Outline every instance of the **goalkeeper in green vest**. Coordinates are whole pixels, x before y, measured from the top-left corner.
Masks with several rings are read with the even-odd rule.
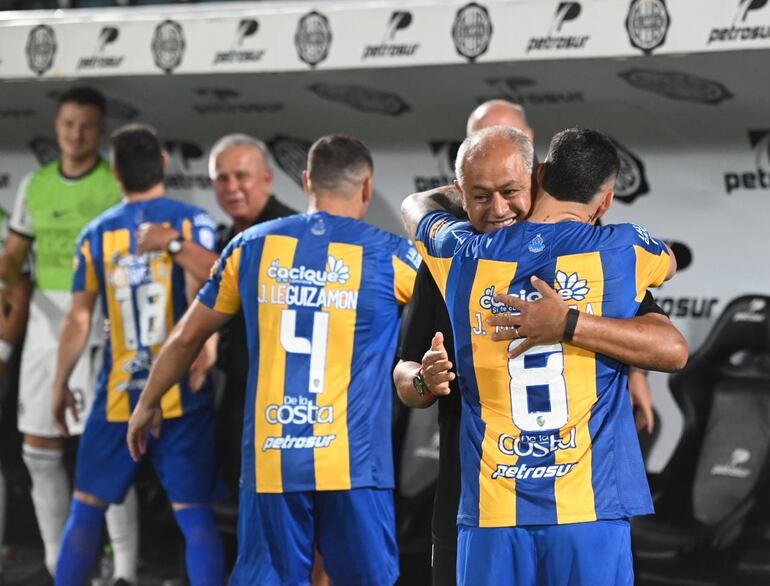
[[[70,489],[63,461],[63,436],[81,433],[93,396],[98,365],[94,362],[102,343],[103,327],[93,328],[95,334],[90,341],[91,351],[84,353],[69,382],[75,398],[69,407],[73,416],[66,429],[59,429],[53,420],[51,391],[55,372],[58,340],[69,303],[73,269],[72,258],[78,234],[89,222],[120,201],[121,192],[108,163],[99,156],[99,144],[105,125],[105,98],[97,91],[87,87],[72,87],[59,96],[55,126],[60,158],[26,177],[20,185],[10,220],[6,245],[0,260],[0,307],[11,312],[0,311],[0,333],[14,329],[14,314],[19,308],[11,303],[28,259],[32,259],[34,284],[19,377],[18,427],[23,436],[23,458],[32,479],[32,499],[45,549],[45,563],[48,573],[54,574],[60,542],[69,511]],[[115,554],[115,577],[130,582],[136,582],[137,534],[137,500],[132,490],[123,505],[109,508],[107,522]]]

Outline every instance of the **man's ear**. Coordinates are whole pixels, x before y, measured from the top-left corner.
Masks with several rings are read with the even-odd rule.
[[[366,206],[371,202],[373,195],[373,183],[372,176],[370,175],[363,180],[362,187],[361,193],[362,201]]]
[[[461,186],[461,185],[457,179],[453,180],[453,185],[460,195],[460,200],[463,210],[467,212],[466,201],[465,195]]]
[[[302,182],[303,188],[306,194],[310,194],[312,191],[311,192],[312,187],[310,179],[306,169],[302,173]]]
[[[610,207],[613,201],[614,197],[614,189],[610,189],[604,193],[601,199],[592,219],[592,223],[594,223],[600,219],[607,211]]]

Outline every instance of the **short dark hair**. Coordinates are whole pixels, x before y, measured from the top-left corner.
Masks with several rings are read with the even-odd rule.
[[[343,187],[343,182],[354,183],[360,181],[363,173],[372,172],[374,167],[371,153],[363,143],[357,139],[349,136],[337,134],[321,137],[311,147],[308,154],[307,169],[309,178],[314,187],[324,190],[333,190]]]
[[[111,135],[111,156],[112,162],[120,177],[121,182],[126,192],[133,193],[143,192],[164,180],[163,156],[163,150],[160,142],[155,132],[151,127],[141,124],[129,124],[118,129]]]
[[[87,86],[76,86],[66,90],[58,97],[58,109],[65,103],[75,103],[82,106],[95,106],[103,116],[106,111],[106,101],[104,97],[99,91]]]
[[[588,203],[607,181],[616,177],[619,170],[619,160],[616,147],[607,136],[595,130],[574,128],[559,132],[552,138],[543,171],[542,187],[557,200]]]

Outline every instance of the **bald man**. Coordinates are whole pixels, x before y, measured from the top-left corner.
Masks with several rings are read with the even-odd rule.
[[[455,360],[452,330],[442,295],[424,263],[418,270],[410,309],[403,323],[399,363],[394,370],[394,380],[400,398],[406,406],[426,409],[439,399],[439,471],[432,518],[432,582],[434,586],[455,585],[457,535],[456,518],[460,493],[459,435],[460,419],[460,393],[452,371]],[[595,318],[598,329],[574,343],[588,350],[603,353],[628,364],[646,367],[658,360],[660,348],[681,343],[682,337],[648,293],[641,305],[636,318],[624,321]],[[480,193],[471,198],[466,211],[470,222],[478,232],[491,232],[525,219],[530,213],[531,202],[530,191],[513,193]],[[470,114],[467,124],[468,134],[493,126],[506,126],[519,129],[532,139],[534,132],[527,122],[525,111],[520,105],[502,100],[491,100],[480,105]],[[559,306],[550,303],[551,295],[544,303],[529,304],[524,310],[525,315],[533,314],[528,335],[534,340],[554,335],[547,326],[554,321],[546,318],[559,312]],[[644,332],[639,338],[634,338],[633,354],[620,354],[634,330]],[[433,191],[455,198],[459,197],[454,187],[446,186]],[[481,332],[487,324],[477,323],[475,327]]]

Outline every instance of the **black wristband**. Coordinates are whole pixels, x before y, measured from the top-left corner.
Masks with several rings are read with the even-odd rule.
[[[577,323],[580,313],[577,309],[573,308],[569,308],[567,315],[567,319],[563,336],[563,340],[568,342],[572,340],[574,335]]]

